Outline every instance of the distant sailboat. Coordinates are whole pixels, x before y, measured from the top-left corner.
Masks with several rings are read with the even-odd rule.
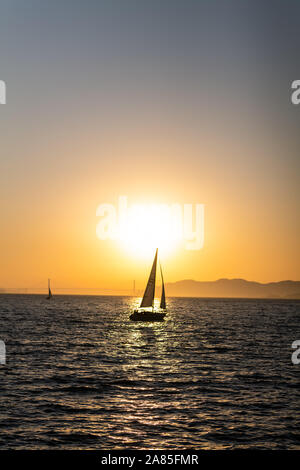
[[[48,297],[46,298],[47,300],[51,299],[52,295],[51,289],[50,286],[50,279],[48,279]]]
[[[148,281],[140,307],[133,312],[130,316],[130,319],[134,321],[163,321],[166,314],[166,307],[165,290],[164,283],[161,265],[160,267],[162,282],[162,292],[160,306],[160,310],[154,310],[155,286],[157,265],[158,249],[156,251],[152,267]],[[145,309],[150,307],[153,309],[149,311]]]

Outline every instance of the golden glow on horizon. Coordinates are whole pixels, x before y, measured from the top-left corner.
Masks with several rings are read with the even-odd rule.
[[[65,141],[59,141],[52,145],[39,147],[40,154],[25,166],[19,165],[10,169],[10,174],[1,187],[2,195],[2,212],[0,288],[47,288],[47,278],[53,279],[53,289],[68,288],[75,293],[77,288],[112,289],[123,292],[132,290],[132,281],[136,279],[136,289],[142,291],[145,286],[156,246],[161,256],[166,283],[184,279],[213,280],[220,278],[241,278],[263,282],[299,279],[299,245],[298,241],[299,221],[294,215],[294,202],[282,181],[272,174],[271,182],[263,176],[271,175],[262,158],[254,163],[260,172],[255,181],[255,194],[252,180],[246,178],[245,162],[240,163],[224,145],[216,143],[216,148],[205,147],[205,141],[201,145],[201,155],[209,155],[209,158],[200,158],[198,146],[182,146],[178,141],[159,145],[151,140],[136,141],[133,134],[131,140],[108,139],[112,147],[101,151],[99,159],[99,142],[91,135],[87,142],[82,136],[71,133],[68,146]],[[145,204],[156,203],[205,203],[205,237],[203,249],[196,251],[185,250],[182,240],[166,241],[166,234],[159,225],[138,218],[139,230],[146,232],[147,243],[140,243],[134,230],[136,222],[130,228],[131,236],[123,240],[100,240],[96,235],[96,227],[99,220],[95,214],[98,205],[105,201],[116,202],[119,194],[127,194],[130,202]],[[107,155],[122,155],[123,165],[116,165],[117,158],[108,159]],[[188,166],[182,157],[187,153],[196,163]],[[246,152],[243,147],[243,156],[250,161],[251,149]],[[218,158],[222,158],[229,165],[217,165]],[[64,159],[57,162],[52,155],[63,155]],[[82,157],[83,153],[88,156],[90,167]],[[153,159],[153,155],[163,155],[163,159]]]

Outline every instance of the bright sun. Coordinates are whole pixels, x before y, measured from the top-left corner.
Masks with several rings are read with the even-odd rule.
[[[119,238],[124,247],[140,257],[149,257],[157,247],[161,254],[165,256],[174,250],[178,244],[180,239],[180,231],[172,222],[168,209],[162,206],[154,205],[147,208],[138,205],[132,207],[128,216],[120,228]]]

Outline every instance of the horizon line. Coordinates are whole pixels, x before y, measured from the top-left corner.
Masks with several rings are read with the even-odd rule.
[[[181,279],[175,281],[165,282],[165,285],[170,284],[174,284],[180,282],[188,282],[207,283],[211,283],[221,281],[235,281],[239,280],[251,283],[255,283],[264,285],[277,283],[288,282],[300,282],[300,280],[287,279],[283,279],[278,281],[260,281],[250,280],[243,278],[236,277],[230,278],[222,277],[212,280],[196,280],[191,278]],[[132,288],[127,288],[101,287],[55,287],[56,290],[92,290],[115,291],[117,290],[122,291],[132,291]],[[0,287],[0,291],[13,290],[44,290],[45,288],[44,286],[40,287],[36,286],[32,286],[26,287],[25,286],[19,287]],[[159,283],[157,287],[162,287]],[[142,288],[135,290],[144,290]]]
[[[300,301],[300,298],[273,297],[248,297],[234,296],[236,297],[228,296],[193,296],[179,295],[181,296],[168,295],[167,298],[175,298],[198,299],[209,299],[232,300],[265,300],[288,301]],[[142,298],[142,296],[133,295],[127,294],[121,295],[123,294],[79,294],[69,293],[61,294],[63,293],[54,294],[54,297],[71,296],[78,296],[101,297],[125,297]],[[0,292],[0,296],[3,295],[26,295],[45,296],[45,293],[27,292]],[[158,296],[154,299],[159,298]]]

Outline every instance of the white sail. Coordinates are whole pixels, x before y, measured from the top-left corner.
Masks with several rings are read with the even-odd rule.
[[[153,305],[154,298],[155,294],[155,285],[156,275],[157,259],[157,255],[158,251],[156,248],[156,252],[154,260],[151,271],[145,291],[140,307],[142,308],[145,307],[152,307]]]
[[[160,267],[162,283],[162,290],[160,306],[161,309],[166,309],[166,305],[165,292],[164,281],[162,271],[161,265]]]

